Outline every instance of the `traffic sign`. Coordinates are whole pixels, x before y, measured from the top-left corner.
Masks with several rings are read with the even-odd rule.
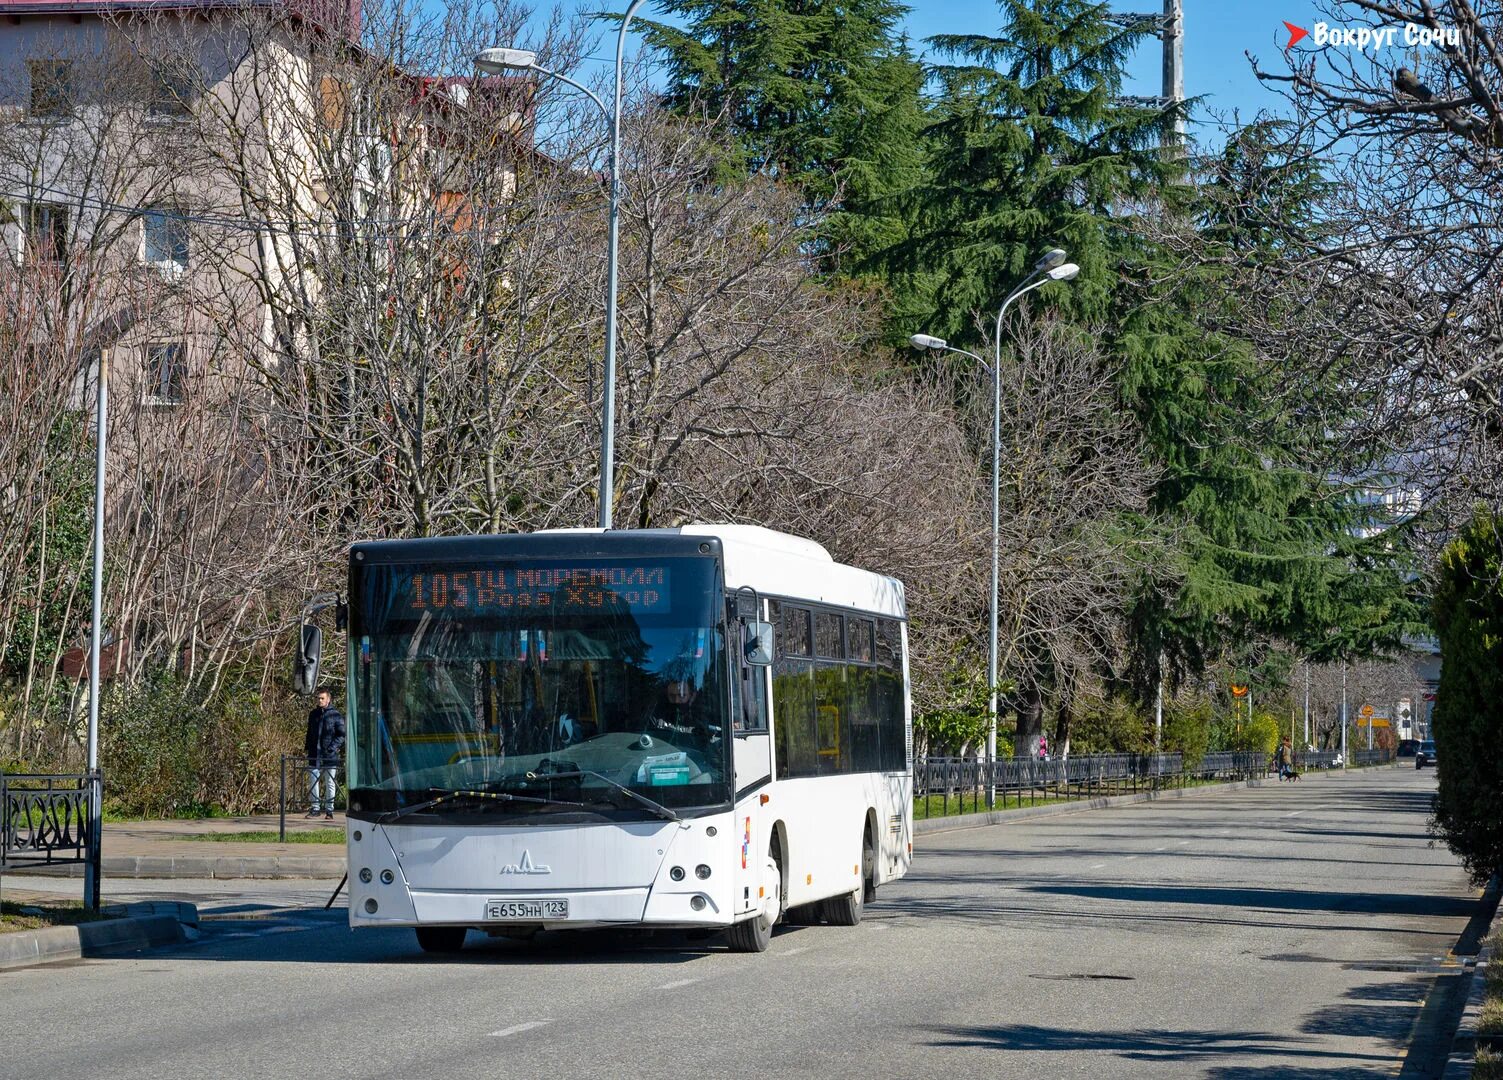
[[[1371,718],[1374,714],[1374,707],[1365,703],[1359,710],[1360,715],[1365,718]]]
[[[1242,698],[1246,696],[1249,690],[1248,686],[1244,685],[1231,684],[1230,688],[1232,695],[1236,698]]]

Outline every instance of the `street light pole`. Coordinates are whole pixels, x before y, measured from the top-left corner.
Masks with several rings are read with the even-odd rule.
[[[995,761],[998,711],[1000,526],[1000,387],[1001,333],[1004,318],[1009,306],[1025,294],[1051,281],[1070,281],[1079,274],[1079,267],[1066,261],[1066,252],[1056,248],[1049,251],[1036,263],[1033,270],[1003,301],[998,312],[994,337],[994,360],[990,372],[993,382],[992,496],[992,560],[989,622],[990,626],[988,660],[989,716],[986,755],[988,767],[988,804],[994,802],[993,765]],[[985,369],[986,363],[976,354],[951,347],[942,339],[916,333],[909,341],[917,348],[951,351],[974,357]]]
[[[1304,745],[1310,746],[1309,706],[1310,698],[1310,667],[1308,657],[1305,663],[1304,717]]]
[[[1347,662],[1343,657],[1341,670],[1342,676],[1341,705],[1341,756],[1343,770],[1347,765]]]
[[[109,349],[101,349],[99,353],[96,406],[96,468],[94,502],[92,583],[92,612],[89,659],[89,701],[87,735],[87,766],[89,793],[89,815],[88,846],[84,885],[84,907],[97,911],[100,906],[100,865],[102,810],[102,794],[99,773],[99,721],[101,692],[102,606],[108,394]]]
[[[602,426],[598,521],[601,529],[611,529],[614,491],[614,439],[619,241],[619,208],[621,192],[620,160],[624,51],[628,25],[645,0],[633,0],[621,20],[616,48],[613,103],[610,109],[593,93],[579,83],[562,74],[537,65],[535,52],[505,48],[487,49],[476,55],[475,64],[479,70],[495,73],[506,70],[534,70],[543,76],[556,79],[583,91],[606,115],[610,129],[610,163],[605,344],[601,422]]]

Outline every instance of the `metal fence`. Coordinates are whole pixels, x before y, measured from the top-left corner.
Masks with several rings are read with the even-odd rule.
[[[91,798],[101,781],[100,773],[66,775],[50,774],[0,774],[0,871],[70,864],[82,864],[99,857],[99,846],[90,844],[90,814]]]
[[[914,795],[921,805],[921,816],[939,816],[1073,799],[1089,798],[1184,786],[1194,781],[1247,779],[1273,773],[1272,758],[1259,752],[1218,752],[1205,754],[1198,762],[1187,763],[1181,754],[1125,754],[1079,755],[1064,759],[1042,760],[1027,758],[1002,759],[989,763],[981,760],[933,757],[914,761]],[[1296,755],[1296,769],[1335,767],[1339,755],[1334,752],[1309,752]],[[1393,760],[1392,750],[1351,751],[1349,765],[1379,764]]]
[[[279,840],[286,842],[286,820],[289,813],[294,815],[307,812],[313,807],[312,780],[310,775],[311,759],[301,755],[282,755],[280,763],[279,798]],[[335,776],[335,806],[340,809],[346,796],[345,769],[343,765],[335,765],[333,769]]]

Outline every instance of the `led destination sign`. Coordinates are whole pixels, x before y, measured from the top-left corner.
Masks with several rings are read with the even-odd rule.
[[[451,568],[439,571],[416,572],[398,585],[397,609],[408,613],[465,611],[479,613],[494,613],[515,610],[538,610],[564,613],[629,610],[634,613],[663,614],[670,612],[670,571],[663,565]]]

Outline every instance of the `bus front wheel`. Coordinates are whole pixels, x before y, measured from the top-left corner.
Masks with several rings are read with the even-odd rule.
[[[733,925],[726,934],[732,952],[758,953],[765,951],[770,944],[774,927],[782,914],[782,872],[779,850],[775,841],[768,854],[764,878],[766,882],[762,912],[752,918]]]
[[[457,953],[463,949],[467,931],[467,927],[445,926],[424,926],[415,928],[417,940],[423,951],[431,953]]]

